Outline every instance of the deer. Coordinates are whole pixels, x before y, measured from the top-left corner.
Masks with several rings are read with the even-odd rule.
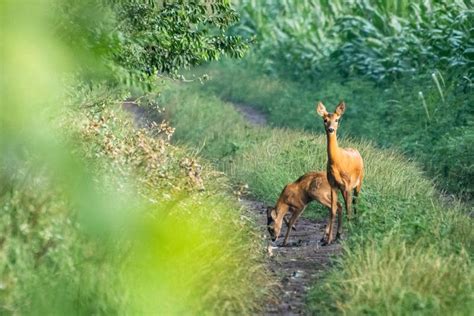
[[[328,245],[332,243],[333,239],[333,222],[338,204],[338,191],[341,191],[345,204],[347,219],[351,220],[352,215],[351,212],[352,204],[354,204],[354,212],[356,215],[356,205],[357,199],[361,190],[364,174],[364,166],[362,157],[356,149],[339,147],[337,140],[337,131],[341,118],[345,111],[346,105],[342,100],[337,106],[334,113],[328,113],[322,102],[318,102],[316,109],[317,114],[323,118],[324,126],[327,138],[327,153],[328,157],[327,164],[327,177],[331,190],[331,204],[326,239],[323,244]],[[338,227],[336,236],[336,240],[341,239],[342,227],[338,222]]]
[[[282,246],[286,246],[291,229],[295,229],[294,224],[309,203],[313,201],[317,201],[329,209],[331,206],[331,189],[325,172],[308,172],[293,182],[286,185],[280,195],[275,206],[267,208],[267,227],[273,243],[279,238],[283,221],[285,221],[287,228],[286,234]],[[342,218],[342,206],[338,202],[337,206],[338,210],[338,228],[341,224]],[[285,220],[285,216],[288,212],[292,213],[289,221]],[[325,234],[328,234],[329,226],[326,226]],[[324,236],[321,241],[325,240]]]

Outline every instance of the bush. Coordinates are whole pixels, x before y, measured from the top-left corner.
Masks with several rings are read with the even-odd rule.
[[[78,59],[79,71],[87,81],[95,81],[106,78],[110,83],[114,82],[125,83],[130,86],[138,86],[150,90],[157,76],[177,76],[179,69],[186,69],[210,60],[216,60],[225,55],[241,58],[248,46],[246,40],[239,36],[226,35],[226,30],[238,20],[238,15],[227,1],[211,1],[206,3],[177,1],[167,2],[123,0],[119,1],[99,0],[88,0],[80,2],[74,1],[53,2],[49,9],[54,13],[48,16],[49,22],[57,25],[55,31],[63,46]]]

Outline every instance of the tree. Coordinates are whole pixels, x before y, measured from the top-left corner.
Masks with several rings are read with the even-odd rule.
[[[82,56],[92,55],[92,63],[87,63],[83,70],[94,68],[89,73],[97,74],[97,63],[107,66],[107,71],[112,70],[113,76],[129,83],[145,82],[156,75],[167,75],[176,76],[180,69],[185,69],[212,60],[216,60],[225,55],[241,58],[248,47],[248,41],[239,36],[227,35],[228,28],[238,20],[238,16],[228,0],[188,1],[146,1],[126,0],[116,1],[108,0],[90,1],[70,1],[57,5],[61,13],[59,33],[67,42],[67,46],[83,52]]]

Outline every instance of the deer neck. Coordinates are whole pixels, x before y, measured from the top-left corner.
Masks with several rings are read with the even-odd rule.
[[[332,133],[327,133],[327,146],[328,160],[330,163],[335,161],[338,159],[339,153],[339,148],[337,140],[336,132]]]
[[[278,201],[276,208],[277,215],[275,221],[279,225],[281,226],[284,216],[285,216],[289,209],[287,205],[283,203],[279,203]]]

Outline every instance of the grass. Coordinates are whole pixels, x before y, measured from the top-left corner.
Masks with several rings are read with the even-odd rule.
[[[366,176],[363,187],[358,215],[352,223],[343,222],[349,239],[344,244],[344,255],[330,271],[325,279],[315,284],[308,299],[310,309],[316,313],[369,314],[405,314],[415,312],[422,314],[468,314],[472,308],[474,299],[472,295],[473,273],[471,265],[474,238],[472,221],[466,213],[463,205],[455,202],[447,204],[441,200],[432,180],[428,179],[421,170],[419,165],[392,150],[376,148],[371,142],[342,138],[341,144],[359,149],[366,165]],[[159,101],[167,110],[173,124],[177,126],[176,141],[185,143],[215,162],[236,183],[247,183],[255,198],[274,204],[283,185],[294,180],[303,173],[312,170],[324,170],[326,158],[326,142],[322,133],[314,134],[300,130],[257,127],[248,124],[233,110],[231,105],[220,98],[222,90],[215,94],[208,92],[213,89],[212,82],[211,87],[192,85],[181,86],[171,85]],[[247,96],[260,95],[261,86],[255,82],[250,82],[245,93],[233,85],[233,93]],[[341,124],[340,130],[345,129],[352,116],[348,116]],[[316,216],[325,216],[326,211],[316,206]],[[315,124],[320,123],[318,118],[308,110],[307,116],[312,116]],[[228,151],[228,144],[235,144],[232,150]],[[272,84],[269,80],[261,84]],[[202,142],[211,138],[213,142]],[[391,289],[385,295],[384,289]]]
[[[388,236],[377,242],[371,242],[362,247],[356,247],[352,249],[346,249],[341,263],[342,269],[336,273],[329,275],[324,284],[318,289],[313,291],[308,298],[310,309],[316,314],[329,314],[342,311],[348,314],[391,315],[420,314],[468,315],[473,307],[472,287],[474,276],[468,255],[464,252],[458,255],[440,256],[438,251],[428,246],[408,245],[397,236]]]

